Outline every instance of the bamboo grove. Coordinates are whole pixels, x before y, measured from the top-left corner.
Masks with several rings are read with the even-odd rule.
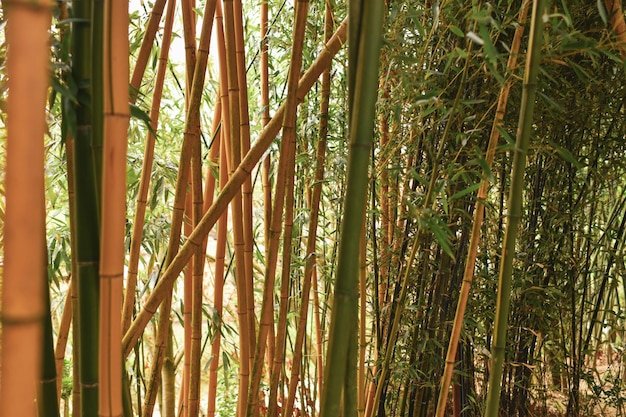
[[[626,365],[623,360],[626,319],[626,164],[625,88],[626,24],[619,0],[413,1],[320,1],[163,0],[126,2],[107,0],[42,1],[3,0],[0,44],[1,196],[0,416],[185,416],[285,416],[360,417],[625,415]]]

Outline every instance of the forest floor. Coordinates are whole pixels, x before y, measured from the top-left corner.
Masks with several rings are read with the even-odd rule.
[[[611,355],[611,361],[606,354],[597,356],[595,364],[589,364],[588,370],[580,382],[580,416],[592,416],[611,417],[626,416],[626,397],[624,397],[624,370],[619,355]],[[533,406],[532,416],[559,417],[567,416],[568,394],[567,389],[560,390],[547,390],[537,398]],[[567,382],[563,381],[565,387]]]

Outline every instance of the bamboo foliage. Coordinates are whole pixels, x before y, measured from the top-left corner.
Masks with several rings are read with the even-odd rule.
[[[39,415],[58,415],[59,394],[65,415],[148,416],[382,416],[479,415],[552,415],[556,406],[573,416],[598,414],[600,408],[620,414],[624,366],[619,361],[624,290],[619,277],[623,275],[624,189],[624,103],[621,3],[616,1],[558,3],[533,18],[547,27],[530,42],[542,42],[541,76],[516,62],[521,50],[536,66],[538,46],[520,47],[530,0],[504,4],[449,2],[401,2],[297,3],[183,0],[177,15],[175,1],[146,4],[77,0],[58,4],[46,30],[49,50],[44,171],[50,303],[34,310],[46,319],[36,398]],[[7,26],[7,43],[0,35],[0,125],[9,121],[9,139],[15,137],[11,103],[3,102],[15,89],[7,81],[3,58],[15,56]],[[16,254],[0,254],[4,291],[13,291]],[[0,218],[8,227],[20,195],[7,173],[8,217],[0,198]],[[39,12],[39,8],[9,1],[0,20],[14,23],[16,10]],[[3,310],[17,298],[3,297],[2,354],[14,331]],[[2,355],[0,389],[4,393],[11,366]],[[2,172],[15,170],[14,141],[10,144],[7,170],[0,152]],[[520,111],[518,144],[509,131]],[[528,147],[529,122],[534,134]]]
[[[42,350],[44,331],[45,301],[46,255],[42,244],[45,240],[44,159],[45,108],[48,80],[49,44],[48,31],[51,19],[51,5],[44,2],[28,3],[17,1],[3,4],[7,19],[6,38],[9,49],[7,68],[9,79],[6,174],[4,189],[6,201],[3,236],[4,261],[2,285],[2,331],[0,365],[2,371],[0,383],[0,416],[38,416],[36,401],[41,376]]]

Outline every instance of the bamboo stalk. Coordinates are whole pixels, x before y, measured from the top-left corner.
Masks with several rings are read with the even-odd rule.
[[[349,381],[348,376],[349,372],[346,368],[348,351],[356,342],[350,340],[356,329],[358,292],[357,287],[359,248],[362,223],[367,197],[368,170],[378,83],[378,65],[380,53],[381,33],[383,14],[383,2],[362,2],[358,20],[351,14],[351,28],[358,28],[358,53],[351,52],[350,58],[358,56],[356,61],[349,61],[349,67],[355,68],[354,85],[352,91],[355,95],[349,99],[354,107],[350,117],[350,142],[344,212],[348,214],[342,219],[335,286],[329,335],[329,341],[320,417],[328,417],[339,415],[340,409],[341,395],[356,397],[356,393],[346,392],[344,386]],[[351,417],[353,410],[356,415],[356,407],[352,410],[346,407],[350,413],[345,417]],[[357,47],[353,42],[352,48]]]
[[[281,298],[277,333],[273,363],[270,375],[269,416],[275,416],[277,412],[276,402],[279,377],[281,372],[285,347],[289,288],[291,280],[291,255],[294,203],[295,152],[296,147],[295,130],[297,114],[297,93],[302,63],[302,54],[305,28],[309,1],[297,1],[294,13],[293,36],[292,50],[287,83],[286,111],[284,115],[282,128],[283,134],[282,138],[270,228],[269,248],[266,248],[266,267],[263,294],[261,322],[253,372],[253,378],[249,392],[251,407],[247,415],[251,417],[251,411],[256,407],[267,338],[269,327],[273,326],[274,284],[275,271],[277,262],[282,219],[284,210],[284,226],[281,283]],[[292,375],[296,381],[299,374],[299,364],[294,357]],[[288,397],[285,412],[289,414],[294,401]],[[308,303],[308,295],[303,295],[303,303]],[[295,386],[289,389],[295,396]]]
[[[513,262],[518,225],[522,215],[522,211],[525,165],[532,127],[537,78],[539,70],[541,55],[541,46],[543,42],[543,21],[544,5],[542,0],[534,0],[531,21],[531,27],[520,110],[519,123],[513,160],[507,215],[508,221],[506,228],[502,253],[499,276],[493,339],[491,350],[491,370],[487,395],[485,417],[497,417],[499,408],[501,380],[506,346],[506,337],[512,279]]]
[[[472,283],[485,210],[484,204],[489,186],[489,180],[486,176],[481,182],[475,204],[469,248],[462,281],[461,288],[446,357],[446,362],[440,386],[439,397],[436,412],[436,417],[443,417],[449,389],[457,354],[457,349],[463,324],[463,320]],[[491,129],[490,138],[486,154],[486,164],[491,169],[500,135],[499,130],[502,126],[508,100],[509,92],[513,82],[513,77],[509,77],[500,90],[495,116]],[[520,25],[516,28],[507,65],[508,70],[512,72],[517,64],[517,59],[529,7],[531,1],[525,0],[520,10],[518,20]]]
[[[217,317],[220,321],[214,331],[214,338],[211,347],[209,374],[207,417],[214,417],[216,409],[215,407],[216,401],[217,383],[221,336],[221,323],[223,311],[223,290],[225,266],[225,255],[228,221],[227,222],[228,211],[224,211],[218,223],[218,228],[215,257],[214,292],[214,298],[213,302]],[[225,185],[228,175],[225,144],[221,144],[222,149],[220,153],[220,189]]]
[[[38,397],[37,401],[40,417],[59,417],[59,403],[57,385],[57,381],[62,380],[62,374],[58,374],[56,368],[56,362],[53,338],[53,330],[49,286],[46,241],[40,242],[44,248],[45,260],[43,266],[43,273],[41,277],[44,287],[44,305],[45,307],[43,320],[44,328],[43,334],[41,379]]]
[[[147,202],[149,188],[154,157],[154,150],[156,138],[154,134],[158,129],[158,123],[164,80],[167,67],[172,31],[174,14],[176,2],[172,0],[168,4],[161,48],[159,55],[155,80],[155,84],[150,112],[151,130],[148,131],[141,171],[141,176],[138,188],[129,255],[127,282],[123,310],[123,332],[127,330],[130,325],[135,301],[135,294],[138,272],[138,268]]]
[[[154,41],[165,6],[167,0],[155,0],[146,28],[146,29],[133,71],[130,83],[132,87],[138,90],[140,86]],[[136,97],[136,93],[131,94],[131,101],[135,103]]]
[[[245,266],[245,276],[247,307],[247,312],[249,340],[249,362],[251,367],[254,361],[256,326],[254,303],[253,268],[253,253],[254,243],[253,232],[252,185],[251,174],[242,184],[242,196],[243,204],[242,209],[244,254]],[[233,1],[234,8],[235,48],[239,93],[239,105],[240,115],[239,122],[240,128],[241,158],[245,156],[250,149],[250,128],[248,94],[245,55],[243,20],[242,0]]]
[[[250,173],[274,138],[280,128],[280,120],[285,110],[284,102],[275,115],[262,132],[240,165],[233,174],[214,202],[176,256],[163,273],[159,282],[146,301],[142,309],[125,335],[123,343],[125,355],[129,354],[141,333],[165,296],[171,289],[174,282],[180,272],[190,258],[195,247],[202,244],[203,240],[219,218],[245,179],[246,175]],[[298,98],[303,97],[310,89],[323,70],[327,67],[334,56],[345,42],[346,37],[347,21],[344,21],[307,72],[301,78],[298,89]]]
[[[44,145],[46,96],[48,84],[48,69],[50,48],[48,32],[51,20],[51,4],[43,2],[10,1],[3,3],[6,21],[6,39],[8,47],[7,67],[9,92],[7,106],[7,136],[5,186],[6,209],[4,219],[4,260],[2,284],[2,299],[0,366],[3,382],[0,388],[0,416],[37,416],[36,401],[41,374],[45,306],[44,279],[46,275],[45,234],[44,169]]]
[[[103,75],[104,111],[103,192],[102,221],[100,262],[100,332],[99,391],[99,415],[103,417],[119,417],[123,416],[122,397],[122,354],[121,350],[122,328],[122,305],[125,256],[126,188],[126,169],[127,135],[130,117],[128,88],[129,80],[128,5],[124,2],[105,0],[104,21],[104,68]]]
[[[67,343],[72,320],[72,298],[71,293],[72,279],[70,276],[70,284],[67,292],[63,308],[61,319],[59,326],[55,348],[55,356],[57,380],[57,400],[60,399],[62,391],[62,382],[64,371],[64,362]]]
[[[250,375],[250,351],[251,343],[250,338],[254,337],[254,333],[250,333],[250,323],[248,315],[248,288],[244,247],[243,204],[241,187],[238,187],[231,204],[235,257],[235,275],[237,298],[237,311],[239,330],[239,346],[240,350],[239,373],[239,386],[237,406],[237,417],[245,415],[247,404],[247,391]],[[232,174],[239,165],[242,157],[242,151],[240,125],[241,116],[240,111],[239,79],[237,66],[236,41],[235,9],[233,0],[223,0],[223,11],[224,35],[226,54],[226,68],[227,72],[230,138],[230,157],[229,170]]]

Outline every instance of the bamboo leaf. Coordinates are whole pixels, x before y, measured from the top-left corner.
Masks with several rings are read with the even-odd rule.
[[[480,188],[481,184],[482,183],[478,182],[454,194],[450,197],[449,198],[450,201],[457,199],[466,195],[472,193]]]
[[[607,11],[602,0],[597,0],[596,3],[597,8],[601,18],[604,24],[607,25],[609,20],[608,18]]]

